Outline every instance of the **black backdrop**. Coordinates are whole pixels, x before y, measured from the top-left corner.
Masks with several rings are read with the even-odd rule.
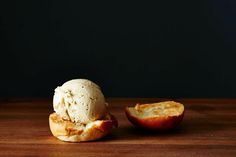
[[[1,29],[0,93],[0,97],[18,96],[51,97],[55,87],[72,78],[89,78],[101,86],[106,96],[129,97],[166,97],[170,98],[179,97],[236,97],[236,75],[235,71],[236,49],[236,1],[231,0],[217,1],[211,0],[189,1],[160,1],[153,3],[141,2],[124,3],[116,2],[99,2],[83,4],[78,1],[46,0],[39,1],[10,1],[0,2]]]

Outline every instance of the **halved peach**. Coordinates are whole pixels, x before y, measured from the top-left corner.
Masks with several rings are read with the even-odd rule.
[[[141,127],[154,130],[166,130],[171,129],[177,126],[182,120],[184,116],[184,105],[180,103],[172,101],[166,101],[164,102],[155,103],[147,104],[138,104],[137,103],[135,107],[126,107],[125,112],[127,117],[131,123],[139,127]]]
[[[90,122],[88,124],[76,123],[69,120],[66,120],[61,117],[57,114],[56,113],[52,113],[49,117],[49,123],[50,129],[53,135],[59,139],[63,141],[73,142],[90,141],[99,139],[103,137],[109,133],[113,127],[118,127],[118,123],[115,117],[112,115],[108,113],[107,114],[103,119]]]

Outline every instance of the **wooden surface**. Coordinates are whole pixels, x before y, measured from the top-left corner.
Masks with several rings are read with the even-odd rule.
[[[171,132],[163,133],[143,131],[132,126],[126,118],[124,112],[124,107],[128,105],[134,106],[136,102],[157,102],[161,99],[108,99],[110,106],[110,110],[117,118],[119,122],[119,128],[114,130],[110,135],[98,141],[93,142],[75,143],[68,143],[59,141],[51,135],[48,124],[48,117],[52,111],[52,100],[46,99],[6,99],[0,101],[0,156],[62,156],[121,156],[155,156],[194,157],[202,157],[206,156],[213,157],[236,157],[236,100],[218,99],[181,99],[175,100],[183,103],[186,109],[186,113],[183,121],[179,127]]]

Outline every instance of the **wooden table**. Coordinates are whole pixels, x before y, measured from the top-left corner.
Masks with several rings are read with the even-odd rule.
[[[236,157],[236,99],[232,100],[224,99],[179,99],[175,100],[183,103],[186,109],[186,113],[183,121],[179,127],[171,132],[163,133],[143,131],[132,126],[126,118],[124,111],[124,107],[130,105],[135,105],[135,103],[154,102],[161,101],[161,99],[136,99],[114,98],[108,99],[111,112],[116,116],[119,122],[119,128],[113,130],[111,134],[101,140],[93,142],[75,143],[68,143],[59,141],[51,135],[48,124],[48,115],[53,112],[52,107],[52,100],[46,99],[6,99],[0,101],[0,156],[63,156],[97,156],[146,156],[196,157],[225,157],[229,156]]]

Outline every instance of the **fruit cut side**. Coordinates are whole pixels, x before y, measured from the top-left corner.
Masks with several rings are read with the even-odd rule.
[[[125,111],[127,117],[131,123],[137,126],[150,129],[159,130],[165,130],[173,128],[179,124],[182,120],[184,115],[184,106],[183,104],[172,101],[167,101],[163,102],[148,104],[138,104],[134,107],[127,107]]]

